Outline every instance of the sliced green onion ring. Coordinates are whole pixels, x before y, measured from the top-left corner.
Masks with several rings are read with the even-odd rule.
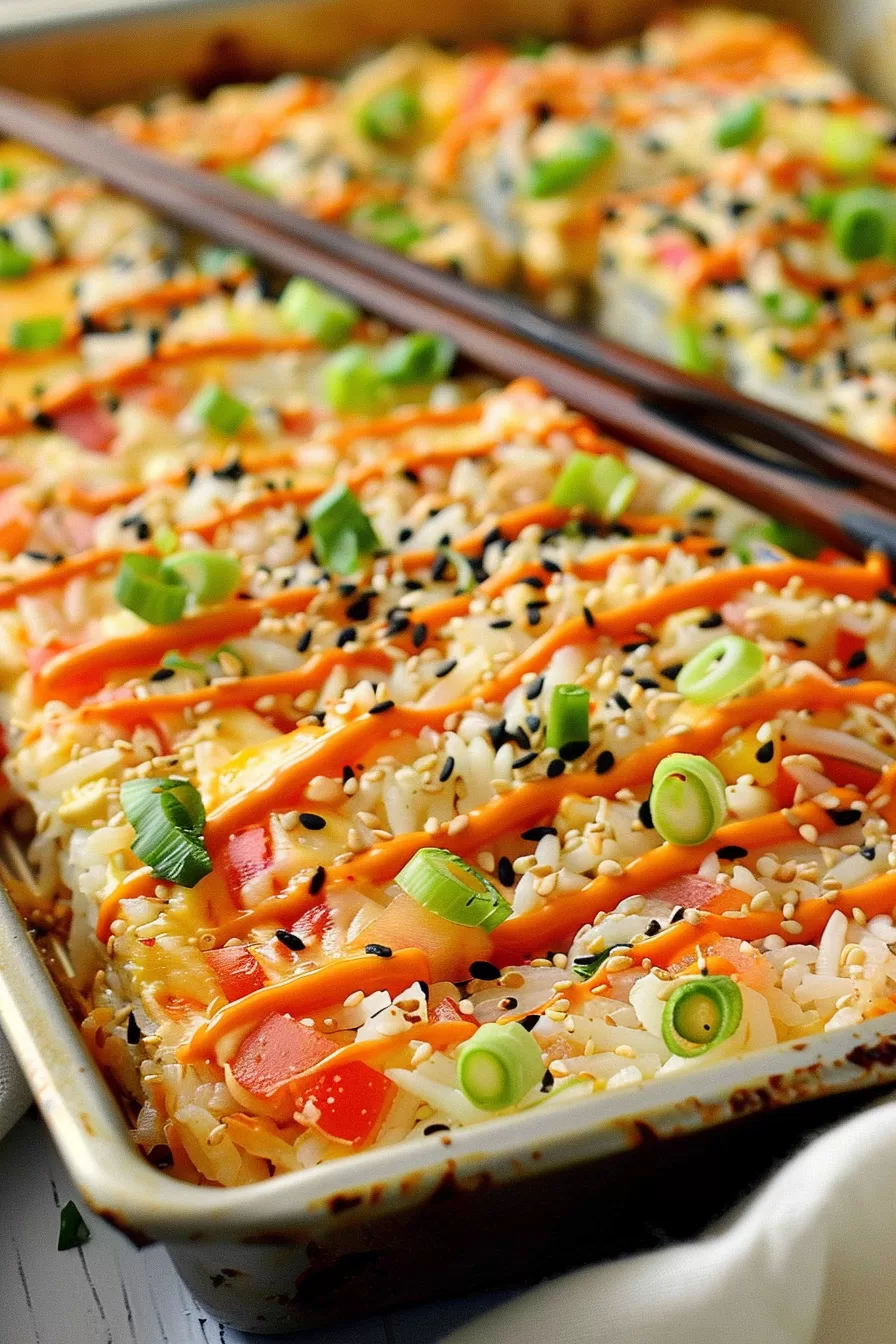
[[[63,318],[57,314],[16,320],[10,325],[9,342],[12,349],[33,352],[56,348],[62,343],[65,333],[65,326]]]
[[[726,111],[717,124],[715,135],[716,144],[723,149],[735,148],[754,139],[761,133],[764,122],[764,106],[758,97],[752,97]]]
[[[746,527],[738,531],[733,540],[732,547],[745,564],[755,562],[763,553],[763,542],[766,556],[770,545],[792,555],[813,560],[822,548],[822,541],[817,535],[795,524],[787,524],[773,519],[764,523]],[[776,553],[773,559],[781,559]]]
[[[353,573],[357,570],[363,557],[376,551],[379,545],[379,538],[355,495],[347,486],[340,484],[333,487],[313,503],[308,512],[307,519],[316,556],[323,567],[339,574]]]
[[[469,559],[461,553],[446,546],[438,548],[439,554],[444,556],[452,565],[455,571],[456,587],[454,591],[458,594],[472,591],[477,585],[476,575]]]
[[[0,238],[0,279],[8,279],[21,278],[29,273],[33,265],[33,257],[16,246],[5,238]]]
[[[866,186],[844,191],[837,196],[830,215],[829,226],[833,241],[844,258],[853,262],[872,260],[891,251],[896,233],[896,195],[880,187]]]
[[[830,116],[823,129],[821,139],[821,157],[827,165],[836,171],[848,175],[862,174],[869,170],[881,147],[881,138],[858,119],[850,116]]]
[[[190,590],[179,575],[163,569],[163,562],[157,557],[139,554],[128,554],[123,557],[115,582],[114,595],[118,603],[152,625],[167,625],[181,619]]]
[[[456,346],[450,339],[428,332],[414,332],[386,344],[378,360],[378,369],[383,379],[392,385],[401,386],[438,382],[449,373],[456,357]]]
[[[258,175],[249,164],[232,164],[223,170],[224,175],[236,185],[260,195],[270,196],[274,195],[272,187],[262,179]]]
[[[534,160],[530,163],[524,187],[525,194],[536,199],[555,196],[568,191],[579,185],[589,174],[608,160],[614,152],[614,138],[601,127],[595,125],[575,127],[565,143],[553,153]]]
[[[785,288],[781,290],[769,292],[763,295],[762,300],[763,307],[778,321],[787,326],[796,328],[804,326],[813,320],[817,313],[820,305],[817,299],[794,288]]]
[[[449,851],[427,847],[417,851],[394,879],[396,884],[422,906],[450,922],[491,932],[512,914],[511,906],[487,877]]]
[[[474,1036],[460,1046],[457,1055],[457,1079],[461,1090],[471,1103],[483,1110],[498,1111],[514,1105],[538,1084],[544,1074],[544,1065],[541,1051],[535,1038],[517,1022],[506,1024],[488,1023],[479,1027]]]
[[[577,451],[569,456],[551,492],[550,501],[555,507],[568,508],[583,507],[606,522],[613,521],[628,508],[637,489],[638,482],[635,473],[623,462],[611,454],[594,455]]]
[[[278,303],[279,312],[289,329],[298,330],[325,348],[332,349],[339,347],[346,341],[360,318],[360,311],[348,301],[305,278],[293,277],[284,288]]]
[[[163,779],[131,779],[123,782],[120,791],[121,806],[136,832],[132,852],[148,866],[156,877],[191,888],[212,871],[212,863],[204,841],[205,809],[197,789],[187,780],[167,778]]]
[[[662,1036],[667,1047],[674,1055],[684,1058],[699,1056],[728,1039],[736,1032],[741,1022],[743,1010],[743,998],[737,983],[725,976],[704,976],[676,986],[665,1003],[662,1018]]]
[[[423,231],[403,206],[396,202],[372,202],[357,207],[348,219],[352,229],[362,237],[383,246],[404,252],[423,237]]]
[[[19,169],[9,164],[0,164],[0,191],[7,191],[17,186],[21,178],[21,173]]]
[[[399,87],[382,91],[362,106],[357,115],[357,128],[364,136],[378,143],[395,144],[406,138],[419,123],[422,112],[420,100],[416,93],[406,88]]]
[[[385,389],[384,380],[369,350],[359,343],[346,346],[328,360],[322,370],[323,392],[328,403],[335,410],[348,413],[371,413],[383,404]]]
[[[679,321],[672,328],[670,334],[673,356],[676,366],[686,372],[698,376],[709,375],[716,371],[716,362],[705,346],[702,332],[698,324],[692,321]]]
[[[689,846],[702,844],[712,836],[722,823],[727,811],[725,781],[717,767],[702,757],[685,753],[673,753],[662,760],[654,772],[650,797],[650,809],[654,827],[664,840],[674,845]]]
[[[676,690],[687,699],[697,704],[714,704],[744,688],[761,670],[764,659],[761,649],[754,642],[734,634],[728,634],[716,639],[684,664],[676,680]]]
[[[553,689],[547,719],[545,746],[558,750],[568,760],[570,750],[578,746],[580,755],[587,747],[589,740],[589,715],[590,697],[587,688],[573,684],[560,684]]]
[[[165,576],[173,574],[188,587],[196,601],[202,605],[224,601],[237,590],[241,577],[241,567],[237,558],[227,553],[213,550],[189,550],[166,557],[162,562],[162,571]]]
[[[220,385],[210,384],[198,393],[191,403],[190,410],[195,418],[217,433],[224,435],[237,434],[249,415],[249,408]]]

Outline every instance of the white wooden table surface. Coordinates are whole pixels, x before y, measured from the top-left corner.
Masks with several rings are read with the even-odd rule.
[[[464,1321],[504,1299],[499,1295],[458,1300],[396,1312],[324,1331],[291,1336],[250,1336],[220,1325],[191,1299],[161,1246],[136,1250],[123,1236],[86,1210],[77,1198],[40,1118],[33,1109],[0,1144],[0,1344],[247,1344],[295,1339],[303,1344],[433,1344]],[[91,1239],[82,1247],[63,1252],[56,1251],[60,1207],[74,1197],[90,1227]]]

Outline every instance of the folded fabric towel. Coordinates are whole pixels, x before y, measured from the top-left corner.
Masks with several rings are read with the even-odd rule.
[[[20,1070],[4,1037],[0,1033],[0,1139],[12,1128],[30,1104],[31,1094]]]

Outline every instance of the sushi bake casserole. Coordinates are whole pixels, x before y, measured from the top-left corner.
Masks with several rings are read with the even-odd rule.
[[[556,42],[447,52],[419,42],[402,43],[337,81],[295,75],[261,86],[224,86],[203,103],[169,93],[147,105],[112,108],[103,119],[126,138],[201,166],[427,264],[452,270],[469,281],[527,294],[559,316],[584,318],[609,336],[697,374],[721,374],[742,390],[892,452],[896,446],[896,299],[894,293],[896,115],[858,92],[846,76],[814,53],[790,26],[739,10],[684,10],[653,22],[638,38],[595,51]]]
[[[232,1186],[394,1144],[574,1100],[638,1084],[891,1013],[896,991],[896,798],[896,592],[881,554],[858,563],[615,441],[526,379],[498,388],[473,375],[452,378],[453,347],[432,332],[400,336],[299,277],[274,290],[246,257],[185,238],[144,210],[18,145],[0,145],[1,233],[0,680],[6,825],[28,849],[33,877],[10,882],[11,894],[36,929],[94,1056],[120,1092],[140,1148],[186,1181]]]

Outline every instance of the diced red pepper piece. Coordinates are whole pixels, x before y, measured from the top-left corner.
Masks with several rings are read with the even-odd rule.
[[[287,1083],[321,1062],[337,1048],[327,1037],[284,1014],[275,1013],[267,1017],[242,1043],[233,1062],[232,1071],[237,1082],[254,1096],[271,1097]]]
[[[267,830],[260,826],[253,826],[230,836],[225,850],[225,870],[230,891],[235,901],[239,901],[244,887],[267,871],[271,865],[270,839]]]
[[[865,650],[866,641],[865,637],[839,627],[835,637],[834,656],[841,664],[845,671],[860,675],[865,663],[865,658],[859,659],[856,665],[851,668],[850,661],[854,655],[863,654]]]
[[[118,429],[114,417],[102,403],[91,397],[76,404],[65,407],[54,415],[55,428],[61,433],[76,440],[87,450],[102,454],[107,452],[117,435]]]
[[[309,908],[293,923],[291,931],[307,941],[313,938],[321,938],[331,925],[331,912],[328,902],[324,899]]]
[[[861,795],[866,795],[880,782],[880,772],[854,762],[844,761],[832,756],[814,753],[819,761],[821,772],[839,787],[854,786]]]
[[[451,1021],[470,1022],[476,1022],[476,1016],[462,1012],[457,1001],[447,994],[430,1010],[429,1017],[430,1021],[437,1022]]]
[[[265,977],[259,962],[246,947],[233,946],[214,949],[205,953],[206,959],[219,982],[222,990],[228,1000],[232,1002],[263,987],[265,983]]]
[[[313,1124],[323,1133],[334,1140],[358,1147],[374,1135],[397,1089],[384,1075],[360,1060],[350,1060],[345,1063],[317,1073],[305,1084],[294,1091],[297,1112],[310,1102],[320,1114]]]
[[[720,891],[716,883],[693,873],[673,878],[647,893],[651,899],[666,901],[671,905],[689,908],[699,908],[706,905]]]

